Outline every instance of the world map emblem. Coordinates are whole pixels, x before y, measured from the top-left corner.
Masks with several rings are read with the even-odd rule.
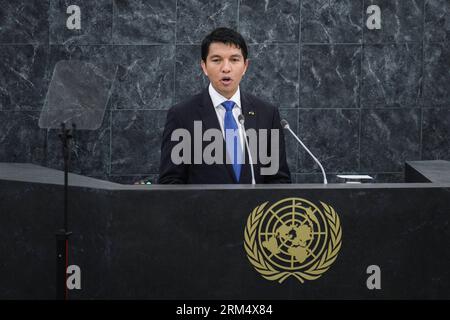
[[[285,198],[271,205],[267,201],[255,208],[248,217],[244,235],[244,246],[248,259],[255,269],[266,279],[281,283],[291,276],[303,283],[307,280],[315,280],[328,270],[337,258],[342,242],[342,231],[339,216],[331,206],[321,201],[319,206],[305,199],[299,198]]]

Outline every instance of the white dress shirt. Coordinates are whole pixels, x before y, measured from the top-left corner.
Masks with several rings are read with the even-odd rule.
[[[242,114],[242,110],[240,96],[240,89],[239,87],[234,95],[229,99],[226,98],[216,91],[210,83],[208,90],[214,107],[216,112],[223,136],[225,139],[224,126],[224,121],[226,110],[222,103],[226,101],[234,101],[235,105],[232,110],[233,116],[235,120],[239,130],[239,135],[242,152],[244,152],[244,147],[245,149],[244,143],[242,129],[240,124],[238,120],[238,115]]]

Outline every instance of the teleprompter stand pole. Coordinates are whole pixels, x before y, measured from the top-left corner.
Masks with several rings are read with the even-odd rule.
[[[68,253],[69,241],[69,236],[73,233],[68,230],[68,176],[71,154],[71,140],[74,136],[75,128],[75,124],[72,124],[72,129],[67,129],[65,123],[61,123],[61,132],[59,136],[62,142],[64,163],[64,213],[63,228],[57,231],[56,236],[56,299],[61,300],[68,300],[68,293],[66,281],[67,281]]]

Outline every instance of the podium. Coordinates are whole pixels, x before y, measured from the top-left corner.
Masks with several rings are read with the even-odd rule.
[[[450,166],[448,161],[420,161],[405,163],[405,183],[344,184],[240,185],[125,185],[69,174],[71,196],[69,205],[72,236],[69,251],[69,264],[78,266],[81,271],[81,290],[70,290],[70,299],[373,299],[450,299]],[[29,164],[0,163],[0,299],[53,299],[55,294],[55,261],[54,232],[61,223],[63,172]],[[265,279],[248,257],[245,247],[250,240],[244,236],[249,226],[249,215],[266,202],[267,206],[288,199],[295,199],[317,205],[326,204],[338,214],[341,230],[340,247],[333,263],[317,279],[300,281],[291,275],[281,282]],[[371,265],[379,268],[380,288],[370,289]]]

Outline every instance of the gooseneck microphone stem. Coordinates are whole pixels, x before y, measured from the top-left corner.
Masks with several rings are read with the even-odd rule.
[[[245,121],[243,116],[241,113],[238,118],[238,122],[240,123],[243,134],[243,136],[248,154],[249,156],[249,161],[251,170],[252,180],[252,185],[254,185],[256,184],[255,180],[254,169],[253,161],[250,149],[248,143],[247,136],[244,124]]]
[[[319,161],[304,144],[299,138],[291,129],[287,121],[282,119],[281,124],[283,128],[288,130],[302,146],[314,160],[319,166],[322,172],[323,178],[323,184],[328,184],[325,172],[323,167]]]

